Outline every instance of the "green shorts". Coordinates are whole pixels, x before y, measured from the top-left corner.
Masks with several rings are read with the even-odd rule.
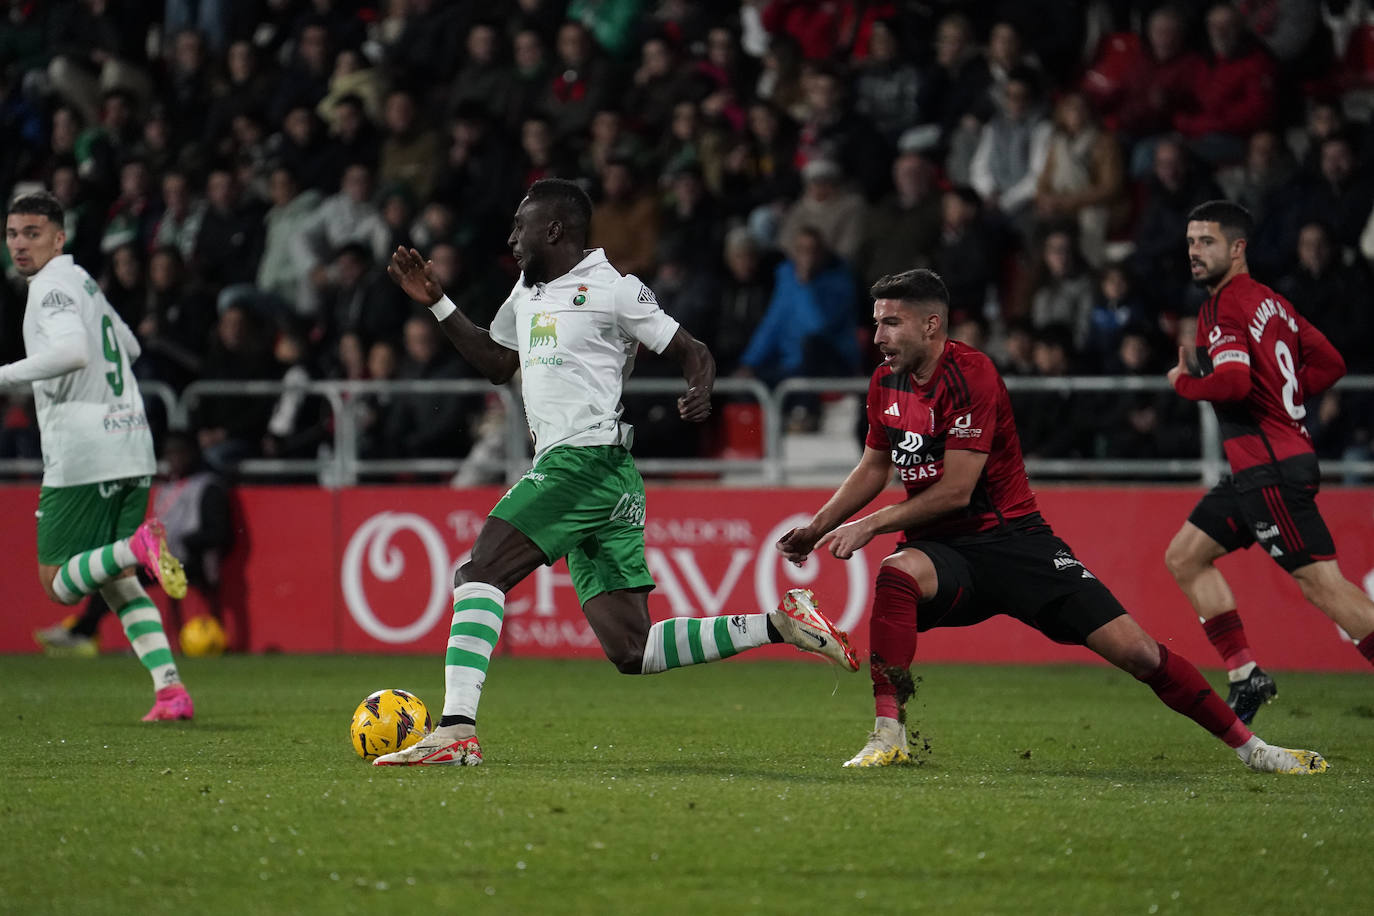
[[[61,565],[76,554],[101,547],[133,534],[146,516],[151,478],[147,476],[64,487],[41,487],[37,513],[37,561],[42,565]]]
[[[553,448],[505,494],[489,514],[513,525],[542,550],[549,564],[566,555],[572,581],[582,604],[603,592],[654,587],[644,556],[645,491],[643,481],[628,451],[619,445]]]

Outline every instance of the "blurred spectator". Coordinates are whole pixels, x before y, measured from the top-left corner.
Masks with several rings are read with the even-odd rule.
[[[157,86],[172,128],[173,138],[177,147],[200,142],[205,135],[212,94],[212,84],[204,37],[201,33],[191,30],[174,31],[169,29],[171,35],[170,52],[164,62],[164,73]]]
[[[706,180],[713,184],[718,184],[722,173],[725,142],[724,132],[717,126],[705,122],[695,102],[689,99],[681,99],[673,105],[668,129],[652,153],[653,164],[663,173],[670,173],[683,166],[692,163],[699,165]]]
[[[471,26],[465,40],[466,60],[458,72],[448,96],[449,104],[456,107],[464,104],[481,103],[491,111],[504,114],[510,112],[514,98],[514,77],[504,61],[501,52],[502,37],[493,23],[478,21]],[[508,121],[511,127],[519,121]]]
[[[212,140],[225,134],[234,115],[250,111],[265,111],[275,89],[275,80],[264,70],[255,47],[249,40],[239,40],[230,45],[225,58],[224,75],[213,84],[212,95],[206,115],[205,140]]]
[[[822,65],[804,84],[805,103],[795,160],[802,167],[816,160],[826,160],[837,164],[845,175],[857,185],[867,199],[875,200],[886,188],[890,157],[888,144],[869,118],[850,109],[847,97],[848,87],[837,68]]]
[[[1014,72],[1027,71],[1033,85],[1038,86],[1041,82],[1040,69],[1034,55],[1026,52],[1020,30],[1015,23],[1006,18],[993,23],[988,33],[986,56],[990,82],[986,97],[974,112],[980,119],[985,119],[1006,105],[1006,90]]]
[[[762,67],[755,86],[755,99],[767,103],[779,111],[797,120],[805,116],[805,106],[802,79],[800,48],[795,40],[786,35],[773,35],[762,58]]]
[[[866,58],[857,69],[854,79],[855,111],[869,119],[890,144],[895,144],[901,133],[913,124],[921,85],[920,75],[908,56],[903,55],[893,22],[880,20],[873,24]]]
[[[394,90],[387,95],[385,106],[385,123],[387,135],[382,144],[378,177],[383,184],[403,186],[417,198],[427,198],[435,187],[439,145],[438,137],[431,131],[421,127],[417,120],[415,102],[412,96],[403,90]]]
[[[1005,336],[1002,345],[1003,357],[997,366],[1004,375],[1017,376],[1028,376],[1036,374],[1033,356],[1035,339],[1034,330],[1027,319],[1012,319],[1006,323]]]
[[[1055,229],[1046,233],[1040,245],[1040,253],[1031,284],[1028,311],[1032,325],[1038,331],[1052,326],[1069,329],[1072,353],[1079,351],[1087,344],[1090,330],[1094,295],[1093,277],[1086,270],[1078,253],[1072,233],[1066,229]]]
[[[1092,454],[1091,440],[1094,411],[1090,409],[1089,399],[1065,387],[1052,390],[1022,392],[1012,400],[1025,458],[1030,459],[1077,458]],[[1072,331],[1060,325],[1041,328],[1035,335],[1032,353],[1036,376],[1040,378],[1065,378],[1072,373]]]
[[[305,389],[312,378],[307,338],[288,322],[277,329],[273,345],[273,356],[285,387],[274,403],[261,444],[263,457],[289,459],[314,458],[330,437],[329,419],[322,399],[310,396]]]
[[[1155,145],[1152,173],[1145,183],[1142,211],[1133,240],[1132,265],[1137,277],[1149,281],[1144,286],[1154,311],[1178,312],[1192,288],[1188,267],[1188,252],[1181,240],[1186,236],[1188,215],[1198,204],[1221,197],[1221,192],[1206,170],[1197,167],[1182,142],[1173,138],[1164,138]]]
[[[490,233],[489,226],[508,224],[513,203],[523,194],[524,188],[516,188],[518,161],[494,126],[491,115],[481,104],[460,105],[451,123],[447,157],[440,172],[433,199],[447,205],[455,215],[458,235],[464,243],[485,242],[491,250],[499,247],[504,252],[504,235]]]
[[[220,395],[208,395],[200,398],[193,414],[198,440],[208,466],[222,473],[229,473],[239,461],[257,454],[273,405],[273,398]],[[208,381],[232,382],[273,379],[276,375],[272,360],[258,327],[256,317],[244,305],[230,304],[219,313],[214,335],[201,369],[201,379]]]
[[[687,89],[676,53],[666,38],[660,35],[651,35],[643,41],[640,50],[640,62],[634,73],[624,99],[624,109],[633,115],[640,131],[652,136],[661,136],[668,125],[674,105],[687,97]]]
[[[102,290],[113,308],[130,327],[136,327],[141,319],[147,298],[147,289],[143,259],[140,248],[131,242],[113,249],[106,260],[107,268],[101,277]]]
[[[849,54],[860,60],[867,56],[874,22],[895,14],[895,4],[891,2],[826,2],[818,3],[805,0],[768,0],[760,13],[763,27],[775,35],[785,33],[797,41],[806,59],[822,61]]]
[[[46,71],[53,90],[76,107],[89,124],[98,120],[101,95],[115,89],[127,90],[131,97],[146,102],[152,91],[143,44],[148,22],[146,13],[135,6],[113,4],[106,0],[78,0],[53,19],[54,30],[49,40],[54,55]]]
[[[739,367],[739,360],[768,308],[772,296],[774,270],[746,227],[737,227],[727,233],[723,245],[723,258],[725,269],[712,336],[699,338],[707,341],[721,375],[733,374]]]
[[[968,130],[975,130],[981,116],[986,116],[986,111],[982,109],[992,80],[987,61],[976,45],[972,22],[963,13],[950,13],[942,18],[937,27],[934,40],[935,57],[932,65],[923,77],[918,104],[920,123],[936,125],[939,129],[942,147],[949,144],[955,131],[962,124]]]
[[[113,196],[117,191],[118,168],[126,154],[137,141],[137,127],[134,97],[124,89],[115,88],[105,92],[102,96],[98,121],[80,131],[76,137],[72,150],[78,162],[78,173],[95,194]],[[54,144],[56,147],[58,130],[58,115],[54,114]]]
[[[803,193],[787,211],[779,228],[778,244],[786,253],[791,251],[799,234],[806,228],[819,232],[827,250],[837,255],[851,265],[855,264],[863,241],[866,207],[862,195],[842,185],[843,172],[837,163],[822,159],[813,159],[802,169]]]
[[[189,587],[203,594],[213,616],[220,618],[222,610],[219,591],[224,558],[233,547],[235,534],[229,490],[223,477],[205,465],[194,437],[182,432],[170,432],[164,441],[162,457],[167,466],[167,481],[156,489],[150,509],[164,525],[168,547],[181,560]],[[180,611],[178,607],[173,612],[179,620]]]
[[[916,152],[901,152],[894,161],[892,168],[893,190],[872,208],[863,224],[863,239],[856,266],[866,289],[882,277],[930,264],[941,235],[941,196],[935,186],[935,169],[928,159]]]
[[[602,198],[594,207],[590,226],[589,243],[592,247],[604,249],[607,258],[619,272],[646,278],[653,275],[659,236],[660,216],[658,201],[652,191],[641,188],[637,174],[632,164],[623,160],[611,160],[601,175]]]
[[[157,220],[152,239],[154,247],[174,247],[182,257],[183,261],[193,256],[195,243],[207,207],[203,200],[193,197],[190,181],[186,173],[179,171],[169,171],[163,174],[161,183],[162,211]]]
[[[450,242],[440,241],[430,247],[428,255],[436,275],[444,289],[454,291],[449,294],[456,307],[479,327],[488,328],[509,291],[510,282],[506,276],[497,272],[487,260],[472,257]],[[398,312],[405,306],[400,302]]]
[[[300,274],[310,281],[301,286],[297,301],[297,311],[304,315],[314,315],[318,308],[319,295],[328,283],[325,261],[336,251],[351,242],[360,242],[369,248],[375,261],[379,262],[389,257],[390,233],[376,206],[372,202],[372,174],[366,165],[355,163],[345,168],[340,190],[326,199],[303,221],[298,234],[294,236],[294,255]]]
[[[1353,140],[1348,134],[1340,133],[1325,138],[1320,145],[1319,174],[1304,192],[1303,220],[1324,220],[1331,228],[1333,241],[1339,249],[1358,249],[1364,229],[1374,207],[1374,186],[1369,177],[1358,169]]]
[[[1106,458],[1165,459],[1195,457],[1201,452],[1197,406],[1169,391],[1127,393],[1123,391],[1104,395],[1101,413],[1100,453]],[[1109,366],[1110,374],[1144,378],[1157,376],[1163,370],[1162,361],[1155,356],[1151,333],[1143,327],[1128,327],[1120,338],[1117,350]]]
[[[391,457],[419,458],[460,457],[466,453],[470,443],[470,417],[481,409],[481,398],[455,396],[451,393],[408,393],[396,395],[385,419],[383,446]],[[395,377],[401,380],[460,379],[468,374],[446,343],[441,345],[438,328],[430,315],[411,317],[404,325],[404,357]]]
[[[1089,371],[1108,372],[1113,354],[1118,352],[1121,336],[1128,327],[1150,327],[1149,317],[1132,287],[1130,274],[1123,263],[1108,264],[1102,271],[1098,279],[1090,317],[1087,341],[1083,348],[1083,356]]]
[[[309,189],[328,190],[334,186],[323,184],[329,172],[328,166],[331,153],[328,141],[323,134],[323,126],[309,106],[297,105],[288,111],[282,123],[281,132],[270,138],[269,147],[274,164],[286,167]],[[236,117],[234,123],[238,124],[243,115]]]
[[[604,51],[612,57],[619,58],[627,51],[641,0],[571,0],[567,8],[566,16],[568,20],[582,24],[589,34]]]
[[[514,64],[509,92],[509,106],[505,109],[506,127],[512,127],[539,111],[547,87],[551,80],[544,43],[538,32],[532,29],[522,29],[515,34],[512,40]]]
[[[1047,158],[1053,127],[1040,108],[1035,73],[1027,68],[1018,68],[1007,75],[1002,101],[998,110],[983,127],[970,166],[970,183],[982,197],[986,206],[1024,234],[1028,230],[1037,184]]]
[[[1228,3],[1215,3],[1206,13],[1206,27],[1210,52],[1205,69],[1194,83],[1191,98],[1186,99],[1173,116],[1173,126],[1188,139],[1193,150],[1204,159],[1214,164],[1240,160],[1244,154],[1246,137],[1253,131],[1269,125],[1275,110],[1275,69],[1273,61],[1245,30],[1239,12]]]
[[[1327,138],[1348,131],[1349,127],[1340,105],[1332,101],[1315,100],[1308,106],[1305,123],[1302,129],[1294,128],[1288,132],[1288,141],[1302,168],[1310,174],[1316,174],[1320,169],[1320,152],[1322,144]]]
[[[583,148],[578,167],[583,175],[600,175],[610,159],[624,159],[640,164],[644,158],[643,148],[638,136],[626,130],[624,116],[618,108],[609,107],[597,111],[590,122],[588,141]],[[537,115],[534,119],[543,125],[543,135],[547,136],[549,146],[553,144],[552,132],[546,118]],[[534,182],[529,180],[522,184],[527,187]]]
[[[746,134],[726,156],[719,192],[727,204],[738,199],[743,203],[742,210],[752,210],[759,207],[783,209],[800,188],[800,179],[794,167],[795,125],[774,107],[765,102],[755,101],[746,111]]]
[[[201,279],[213,286],[251,283],[255,277],[262,244],[262,219],[265,208],[257,201],[244,198],[234,175],[225,168],[217,168],[210,172],[206,188],[206,208],[194,246],[194,268]]]
[[[101,262],[100,244],[104,221],[104,212],[83,191],[74,162],[69,160],[54,166],[51,175],[51,190],[63,208],[66,239],[64,253],[71,254],[77,263],[91,273],[98,273]]]
[[[1251,214],[1257,225],[1264,222],[1273,197],[1292,177],[1296,168],[1292,154],[1279,133],[1271,129],[1261,129],[1250,135],[1243,163],[1220,170],[1216,178],[1226,198],[1246,208]]]
[[[460,56],[453,52],[464,45],[463,40],[471,10],[471,4],[455,4],[439,0],[409,0],[405,5],[404,21],[399,32],[387,48],[385,62],[393,78],[393,85],[417,92],[427,92],[434,86],[448,85],[454,76]]]
[[[771,385],[801,375],[825,377],[853,374],[858,368],[859,356],[855,322],[856,282],[849,269],[828,250],[821,232],[807,226],[800,230],[793,244],[791,256],[777,267],[771,301],[740,359],[740,370]]]
[[[271,122],[280,122],[290,109],[299,105],[312,110],[327,93],[334,63],[334,52],[328,27],[323,21],[311,18],[303,21],[297,34],[292,61],[281,74],[268,105],[267,114]]]
[[[1187,24],[1183,11],[1176,6],[1161,6],[1148,16],[1143,45],[1135,33],[1116,33],[1105,40],[1096,60],[1083,77],[1082,87],[1107,127],[1134,140],[1169,131],[1173,112],[1192,97],[1195,83],[1202,78],[1206,65],[1202,56],[1187,47]]]
[[[565,22],[558,30],[556,49],[557,60],[552,78],[546,87],[543,105],[559,138],[573,137],[585,131],[593,113],[603,107],[611,92],[611,76],[606,62],[595,55],[591,39],[584,25],[577,22]]]
[[[365,459],[386,458],[393,452],[392,444],[386,438],[393,427],[389,415],[396,402],[396,396],[384,392],[363,396],[349,403],[354,408],[357,428],[359,435],[359,457]],[[365,364],[365,378],[374,381],[387,381],[395,379],[399,362],[396,345],[389,341],[376,341],[367,350]],[[346,334],[341,343],[349,338]],[[346,378],[355,378],[351,373]]]
[[[724,223],[721,217],[719,204],[706,188],[700,167],[693,163],[687,163],[669,174],[665,204],[661,212],[660,233],[660,249],[672,249],[695,272],[711,275],[718,260]],[[697,326],[689,322],[682,322],[689,327]]]
[[[1370,300],[1371,278],[1368,268],[1358,258],[1347,263],[1333,239],[1329,225],[1320,221],[1310,221],[1299,230],[1296,254],[1297,267],[1278,281],[1275,288],[1297,308],[1301,314],[1331,340],[1345,360],[1348,372],[1354,374],[1374,371],[1374,304]]]
[[[273,169],[270,178],[271,207],[264,216],[265,238],[263,253],[256,276],[256,284],[259,290],[280,299],[294,311],[299,311],[303,285],[309,280],[306,266],[298,257],[295,241],[305,233],[322,198],[319,192],[313,189],[301,192],[292,170],[282,164]]]
[[[176,247],[160,247],[153,252],[149,262],[149,288],[143,317],[135,327],[144,352],[134,367],[137,375],[167,383],[178,391],[198,377],[215,318],[213,302],[207,295],[195,291],[187,281],[183,259]]]
[[[358,242],[349,242],[337,251],[327,272],[328,281],[322,292],[322,304],[310,333],[311,341],[322,342],[328,349],[341,333],[353,330],[366,340],[397,339],[409,311],[395,284],[391,283],[382,270],[375,269],[371,252],[367,246]]]
[[[994,235],[985,222],[979,197],[974,189],[964,186],[945,191],[941,200],[942,221],[939,242],[933,257],[933,269],[944,279],[950,298],[951,323],[968,314],[983,315],[989,289],[996,281],[1001,252]]]
[[[188,30],[200,33],[214,51],[223,51],[228,41],[232,20],[231,3],[227,0],[165,0],[165,30],[172,35]]]
[[[1103,263],[1105,243],[1114,212],[1124,204],[1122,160],[1116,139],[1097,125],[1082,93],[1070,92],[1061,97],[1055,108],[1055,126],[1044,168],[1037,182],[1036,213],[1042,223],[1068,219],[1078,223],[1080,247],[1089,264],[1096,266]]]
[[[356,95],[344,95],[333,106],[332,128],[322,156],[318,176],[312,179],[312,186],[326,192],[339,187],[346,167],[357,162],[372,170],[380,159],[381,135],[366,115],[363,101]]]
[[[348,96],[356,97],[361,103],[363,112],[369,121],[379,121],[383,113],[383,95],[386,89],[383,73],[370,65],[366,57],[354,50],[345,47],[336,56],[327,94],[316,104],[315,112],[325,122],[332,122],[338,102]]]

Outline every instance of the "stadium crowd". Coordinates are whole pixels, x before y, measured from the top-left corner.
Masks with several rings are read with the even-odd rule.
[[[490,0],[164,0],[4,0],[0,35],[0,185],[6,197],[45,185],[66,208],[68,246],[143,342],[138,374],[180,389],[194,379],[443,379],[473,375],[384,274],[397,244],[419,248],[467,315],[485,325],[517,274],[505,248],[511,212],[532,180],[558,176],[583,181],[595,200],[592,239],[619,269],[648,281],[664,307],[710,346],[722,372],[775,383],[790,376],[863,376],[872,365],[869,284],[886,273],[928,265],[949,285],[954,335],[989,351],[1008,375],[1160,375],[1191,340],[1201,292],[1191,287],[1183,239],[1188,210],[1221,195],[1245,204],[1258,220],[1249,263],[1340,347],[1352,373],[1374,372],[1374,121],[1374,13],[1364,0],[1239,0],[1207,6],[1122,0],[911,3],[900,0]],[[1198,454],[1196,409],[1171,393],[1085,395],[1024,393],[1015,403],[1028,457],[1184,457]],[[286,397],[259,401],[204,399],[193,420],[199,444],[218,467],[248,456],[314,457],[330,438],[328,414]],[[456,457],[470,449],[485,399],[399,394],[359,404],[363,457]],[[1308,412],[1320,455],[1368,457],[1374,398],[1331,392]],[[0,423],[0,458],[38,455],[31,402],[11,394]],[[25,287],[8,263],[0,294],[0,363],[18,357]],[[642,449],[682,452],[683,428],[639,414]],[[793,424],[814,424],[814,405],[799,404]]]

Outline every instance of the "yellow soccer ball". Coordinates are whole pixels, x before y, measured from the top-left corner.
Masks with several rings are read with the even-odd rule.
[[[214,617],[207,615],[199,615],[188,620],[182,627],[179,634],[179,643],[183,654],[188,657],[202,657],[217,656],[223,653],[227,646],[227,638],[222,626]]]
[[[397,689],[388,689],[375,692],[364,699],[354,712],[350,727],[350,740],[354,751],[365,760],[371,760],[381,755],[395,752],[417,743],[432,727],[431,717],[422,701],[411,693]]]

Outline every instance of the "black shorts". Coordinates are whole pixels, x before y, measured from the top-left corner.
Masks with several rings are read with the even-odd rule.
[[[1281,462],[1281,473],[1253,481],[1248,477],[1224,479],[1203,496],[1187,519],[1229,552],[1249,547],[1256,543],[1283,569],[1292,572],[1315,561],[1334,559],[1336,555],[1333,539],[1315,504],[1320,479],[1315,458],[1305,457]]]
[[[917,631],[973,625],[1002,613],[1019,620],[1059,643],[1082,645],[1090,633],[1126,612],[1112,593],[1074,556],[1072,551],[1037,514],[1014,522],[1000,531],[936,541],[924,540],[902,542],[898,549],[916,549],[926,554],[934,565],[938,582],[937,593],[921,601],[917,615]]]

